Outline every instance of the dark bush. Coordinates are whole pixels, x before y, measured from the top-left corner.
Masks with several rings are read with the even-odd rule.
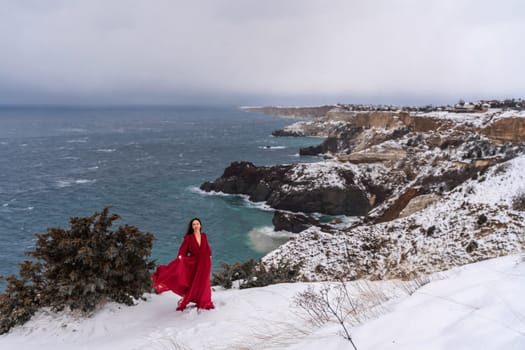
[[[5,294],[0,295],[0,334],[8,331],[11,327],[26,322],[41,307],[50,307],[57,312],[67,307],[73,310],[79,310],[87,314],[91,313],[101,302],[110,301],[132,305],[134,299],[142,297],[143,293],[151,291],[150,270],[155,267],[154,261],[148,261],[153,243],[154,237],[151,233],[145,233],[132,226],[125,225],[111,231],[112,222],[120,218],[115,214],[109,215],[107,207],[100,212],[85,218],[74,217],[70,219],[70,229],[48,228],[46,234],[36,234],[37,240],[35,249],[26,253],[39,262],[25,261],[20,264],[20,279],[15,276],[3,277],[8,283]]]
[[[521,193],[513,198],[512,204],[512,208],[515,210],[520,211],[525,211],[525,193]]]
[[[254,273],[256,262],[252,259],[249,260],[242,263],[237,262],[231,265],[223,262],[218,262],[221,268],[218,272],[213,272],[211,284],[214,285],[219,285],[224,287],[228,289],[232,287],[232,282],[236,280],[243,280],[247,278]]]
[[[481,226],[486,223],[488,219],[487,218],[485,214],[481,214],[478,216],[477,223],[480,227]]]
[[[212,285],[219,285],[225,288],[232,288],[233,281],[240,280],[239,288],[243,289],[245,288],[260,287],[278,283],[293,282],[297,281],[299,277],[300,264],[295,265],[283,264],[277,267],[273,266],[268,266],[261,262],[256,262],[252,259],[242,263],[236,263],[229,265],[220,261],[221,270],[213,272]]]
[[[426,235],[429,236],[433,236],[433,234],[434,234],[436,230],[436,226],[434,225],[430,226],[426,231]]]
[[[475,241],[473,240],[469,242],[465,248],[465,249],[469,254],[471,253],[478,248],[478,243]]]
[[[27,322],[34,314],[40,306],[39,290],[42,283],[40,274],[41,266],[29,261],[25,261],[19,264],[20,270],[20,279],[13,275],[6,277],[1,275],[0,277],[8,282],[5,293],[0,294],[0,335],[7,332],[14,326]]]
[[[288,263],[280,265],[276,267],[272,265],[268,266],[263,263],[259,263],[256,267],[253,274],[250,276],[240,284],[240,289],[246,288],[261,287],[273,284],[291,282],[295,282],[299,279],[300,268],[300,264],[292,265],[288,264]]]
[[[508,163],[504,163],[497,166],[494,171],[494,175],[497,175],[505,173],[508,169],[509,168],[509,164]]]

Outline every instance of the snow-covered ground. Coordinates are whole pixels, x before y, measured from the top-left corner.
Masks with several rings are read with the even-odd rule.
[[[351,349],[350,343],[338,334],[342,329],[337,323],[329,322],[316,328],[293,302],[295,296],[310,285],[319,288],[321,283],[297,283],[242,290],[216,290],[213,295],[217,309],[210,311],[201,311],[191,308],[181,313],[175,311],[177,298],[174,294],[152,295],[132,308],[111,303],[99,310],[92,318],[84,319],[63,313],[41,312],[25,325],[12,329],[9,334],[0,336],[0,349],[34,349],[44,350],[101,349],[124,350],[137,349],[290,349],[313,350]],[[525,349],[525,260],[523,255],[513,255],[468,265],[431,276],[431,281],[411,294],[406,281],[379,281],[367,283],[367,291],[374,295],[386,295],[392,298],[368,311],[362,309],[362,317],[369,320],[349,330],[358,349],[401,349],[405,350],[466,349]],[[359,303],[362,295],[357,292],[364,281],[349,282],[349,289]]]
[[[485,112],[456,113],[445,111],[441,111],[418,113],[420,112],[412,113],[411,116],[428,117],[453,121],[457,124],[463,124],[467,123],[473,126],[481,128],[492,122],[497,120],[511,117],[516,118],[525,118],[525,111],[521,111],[511,110],[505,111],[496,107],[495,109],[490,109]]]

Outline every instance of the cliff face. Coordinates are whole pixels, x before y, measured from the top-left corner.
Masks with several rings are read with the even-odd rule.
[[[351,167],[334,164],[327,164],[319,165],[314,169],[306,165],[287,165],[267,167],[258,167],[248,162],[234,162],[226,169],[221,177],[212,182],[206,182],[200,188],[206,192],[213,191],[234,194],[241,194],[248,195],[251,200],[257,202],[263,201],[275,209],[309,213],[317,212],[332,215],[365,215],[371,207],[366,192],[360,183],[356,182]]]
[[[318,108],[315,114],[318,118],[317,122],[302,123],[276,131],[273,135],[280,136],[319,136],[323,137],[332,136],[340,130],[342,125],[347,124],[343,129],[354,128],[365,128],[394,129],[403,126],[415,132],[433,132],[448,129],[455,129],[483,134],[495,141],[504,142],[525,142],[525,112],[506,112],[503,116],[501,112],[488,112],[475,114],[431,113],[412,114],[408,112],[380,111],[342,111],[335,108]],[[268,109],[268,113],[279,115],[315,116],[307,110],[305,115],[301,115],[302,110],[298,108],[275,108]]]
[[[275,132],[275,136],[317,136],[326,137],[333,133],[333,128],[337,126],[337,122],[349,123],[355,128],[375,128],[392,129],[397,127],[401,124],[417,132],[430,132],[446,128],[457,127],[478,132],[494,140],[502,142],[525,142],[525,112],[516,110],[504,112],[500,110],[494,110],[475,113],[427,112],[429,113],[402,111],[351,111],[343,110],[333,105],[325,105],[316,107],[245,107],[244,110],[286,117],[294,117],[318,120],[315,124],[305,124],[298,128],[279,130]],[[458,126],[457,119],[462,119],[466,122],[462,126]],[[461,117],[449,119],[447,118],[455,115]]]
[[[481,132],[484,135],[488,136],[489,138],[503,142],[525,142],[525,118],[509,117],[510,118],[499,119],[482,129]]]
[[[221,177],[210,183],[203,184],[202,190],[248,195],[251,200],[264,202],[276,209],[308,213],[315,212],[332,215],[366,215],[371,222],[383,222],[396,219],[412,199],[417,200],[416,196],[436,194],[451,190],[477,174],[494,165],[515,157],[523,152],[525,137],[525,114],[521,112],[498,112],[470,114],[458,114],[445,112],[433,113],[412,113],[401,111],[345,111],[325,106],[314,108],[267,108],[266,112],[275,111],[285,115],[304,113],[325,113],[322,117],[312,121],[296,123],[280,131],[275,135],[311,135],[327,137],[320,145],[301,149],[300,155],[312,155],[321,154],[336,161],[319,166],[310,164],[267,167],[258,167],[250,163],[232,163]]]
[[[315,120],[298,122],[280,130],[275,135],[320,136],[327,138],[318,146],[301,149],[300,154],[322,154],[327,160],[317,163],[259,167],[252,164],[232,164],[218,180],[201,185],[203,190],[245,194],[255,201],[264,201],[273,208],[295,212],[362,217],[347,224],[339,218],[323,224],[308,215],[276,214],[275,226],[300,233],[295,238],[267,256],[264,261],[271,264],[302,263],[302,276],[313,280],[337,277],[354,278],[407,278],[461,264],[519,251],[525,248],[524,224],[525,210],[511,208],[510,202],[520,197],[525,181],[519,168],[525,165],[525,111],[492,111],[481,113],[370,111],[348,111],[332,108]],[[279,109],[279,114],[301,113],[299,109]],[[496,201],[476,198],[488,192]],[[516,187],[503,196],[504,186]],[[512,174],[506,175],[509,168],[514,169]]]

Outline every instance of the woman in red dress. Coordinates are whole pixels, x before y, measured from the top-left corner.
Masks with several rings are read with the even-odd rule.
[[[211,272],[211,257],[212,253],[205,233],[201,231],[202,224],[199,218],[193,218],[189,223],[187,232],[181,245],[176,259],[171,262],[167,265],[160,265],[152,276],[153,286],[159,294],[169,290],[183,297],[178,304],[177,311],[183,311],[189,302],[195,302],[198,309],[213,309],[214,305],[211,299],[210,272]]]

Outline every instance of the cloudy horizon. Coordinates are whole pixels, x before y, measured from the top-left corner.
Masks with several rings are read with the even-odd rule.
[[[517,0],[487,1],[461,0],[417,0],[327,1],[310,0],[268,1],[238,0],[185,2],[164,0],[148,1],[143,0],[77,1],[0,0],[0,104],[271,104],[304,105],[344,103],[443,104],[453,103],[460,99],[525,98],[525,80],[522,75],[525,48],[521,43],[525,33],[525,3]]]

